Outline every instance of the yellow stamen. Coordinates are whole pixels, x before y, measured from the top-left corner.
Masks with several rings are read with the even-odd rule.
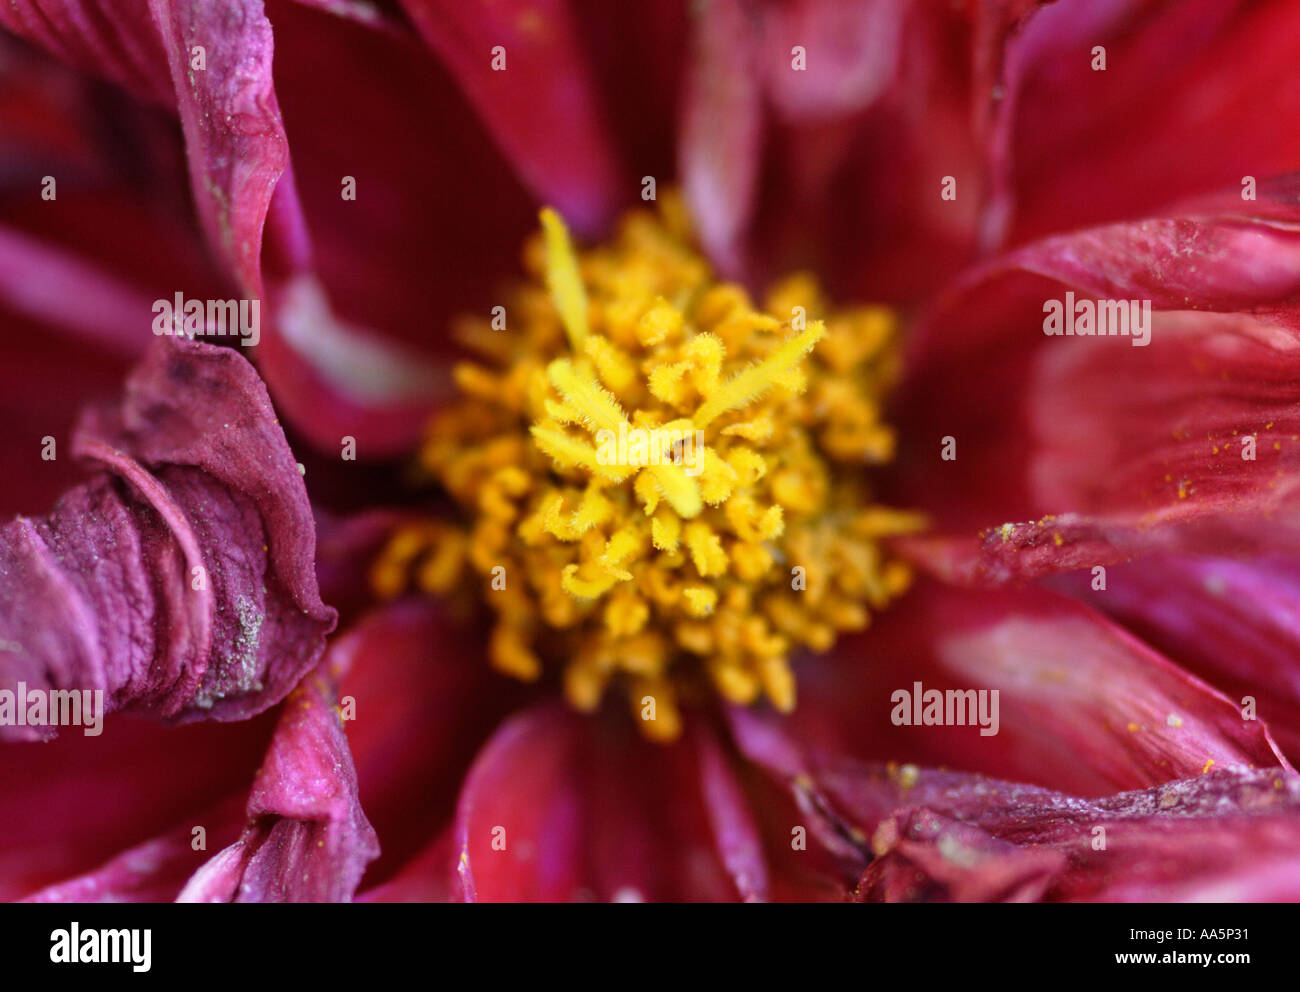
[[[540,213],[547,249],[547,284],[567,333],[572,348],[576,351],[581,348],[588,335],[588,303],[579,271],[578,263],[567,228],[560,216],[552,208],[545,208]]]
[[[478,587],[496,622],[488,650],[494,667],[523,680],[536,680],[548,664],[563,666],[562,690],[573,707],[591,712],[611,688],[624,692],[639,727],[653,740],[671,741],[682,731],[683,709],[710,688],[730,703],[751,704],[762,698],[784,713],[796,706],[796,686],[790,658],[801,649],[823,652],[906,589],[912,573],[879,542],[924,526],[919,515],[873,504],[865,468],[892,455],[894,434],[881,420],[880,401],[897,373],[894,314],[881,306],[830,312],[812,277],[797,275],[773,288],[762,311],[739,286],[717,282],[687,236],[676,201],[664,205],[670,224],[641,213],[627,218],[613,244],[577,253],[558,214],[542,211],[542,235],[526,253],[535,277],[512,298],[509,336],[469,317],[459,333],[483,358],[456,368],[463,399],[437,417],[419,454],[422,467],[457,504],[464,521],[415,524],[397,531],[372,567],[372,585],[382,596],[396,596],[411,586],[444,595]]]

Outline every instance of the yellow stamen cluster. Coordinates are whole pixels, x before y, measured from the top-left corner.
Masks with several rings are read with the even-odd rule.
[[[457,502],[467,522],[412,525],[395,534],[374,568],[376,590],[393,596],[410,586],[444,595],[461,587],[466,572],[477,574],[496,619],[489,652],[497,669],[528,681],[540,677],[548,661],[562,666],[564,694],[580,710],[595,709],[612,680],[625,687],[649,737],[672,740],[680,730],[679,702],[709,683],[728,701],[747,705],[765,695],[782,712],[794,707],[796,690],[787,659],[799,646],[825,652],[840,632],[866,627],[870,614],[907,588],[909,570],[884,552],[878,540],[919,527],[917,515],[872,505],[861,468],[891,458],[894,435],[879,419],[879,400],[897,373],[893,314],[880,306],[826,313],[818,288],[806,274],[786,279],[757,310],[742,287],[717,281],[693,246],[679,201],[669,199],[659,217],[644,211],[626,217],[613,244],[577,254],[559,216],[543,210],[541,236],[528,244],[524,259],[534,278],[514,291],[504,330],[489,319],[465,321],[459,335],[485,359],[454,370],[464,400],[436,417],[420,454],[421,465]]]

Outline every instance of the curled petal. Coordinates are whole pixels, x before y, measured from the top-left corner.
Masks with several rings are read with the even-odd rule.
[[[320,601],[313,566],[315,535],[303,483],[264,389],[250,365],[235,351],[167,338],[158,342],[128,381],[126,397],[118,408],[89,411],[74,442],[75,451],[107,472],[66,494],[46,518],[18,518],[0,531],[0,631],[5,642],[0,667],[5,688],[103,690],[105,711],[127,710],[180,720],[246,718],[281,699],[319,657],[336,615]],[[48,736],[49,727],[9,727],[10,736]]]
[[[328,902],[350,901],[368,863],[378,857],[380,844],[359,803],[356,774],[343,728],[334,673],[323,669],[305,680],[290,695],[247,804],[248,825],[241,839],[216,855],[190,879],[177,901]]]

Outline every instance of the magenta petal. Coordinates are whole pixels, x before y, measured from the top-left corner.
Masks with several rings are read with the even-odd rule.
[[[350,901],[368,863],[379,855],[379,843],[359,804],[356,775],[344,730],[336,686],[330,673],[323,670],[308,678],[290,695],[247,804],[248,827],[239,841],[217,854],[189,880],[178,901],[327,902]]]
[[[67,493],[47,518],[19,518],[0,531],[0,626],[7,648],[0,658],[5,688],[104,689],[104,711],[123,709],[183,720],[246,718],[281,699],[319,657],[336,615],[319,600],[313,565],[314,528],[303,484],[267,396],[252,367],[233,350],[162,338],[129,379],[121,407],[86,415],[73,449],[109,472]],[[10,727],[6,736],[48,736],[50,728]]]
[[[44,888],[26,897],[28,902],[165,902],[174,900],[203,857],[202,852],[211,841],[225,842],[223,838],[237,836],[242,817],[238,803],[232,799],[194,818],[194,826],[184,825],[158,837],[132,847],[90,872]],[[195,826],[201,826],[204,830],[202,845],[196,850]]]
[[[403,6],[424,38],[450,68],[508,156],[538,197],[559,209],[577,229],[593,233],[608,221],[619,196],[617,170],[592,98],[590,73],[573,18],[564,0],[506,0],[490,6],[468,7],[454,0],[403,0]],[[493,70],[498,47],[504,51],[505,69]]]
[[[741,788],[731,764],[710,729],[702,725],[693,729],[699,760],[703,796],[719,857],[732,879],[741,898],[748,902],[766,901],[769,893],[768,873],[761,840],[748,806],[748,800]]]

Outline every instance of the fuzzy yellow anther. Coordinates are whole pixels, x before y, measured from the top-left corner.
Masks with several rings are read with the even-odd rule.
[[[541,211],[542,235],[529,252],[536,278],[514,295],[509,337],[470,319],[461,334],[485,359],[456,369],[464,399],[435,420],[420,454],[423,467],[459,505],[463,522],[412,525],[396,533],[372,570],[372,583],[382,595],[397,595],[414,579],[431,593],[478,587],[497,621],[488,649],[497,669],[530,681],[548,664],[562,665],[564,696],[579,710],[594,710],[610,687],[622,687],[641,730],[655,740],[672,740],[683,729],[683,707],[709,686],[729,702],[747,704],[764,697],[781,712],[794,708],[797,693],[789,656],[798,649],[827,650],[840,631],[857,629],[909,583],[909,570],[878,542],[921,526],[918,516],[872,504],[864,468],[892,453],[893,435],[880,419],[879,400],[896,372],[892,313],[880,307],[828,313],[815,281],[803,274],[776,286],[762,309],[738,286],[717,282],[685,233],[682,211],[672,199],[663,205],[671,224],[640,213],[626,219],[614,243],[578,254],[558,213]]]

